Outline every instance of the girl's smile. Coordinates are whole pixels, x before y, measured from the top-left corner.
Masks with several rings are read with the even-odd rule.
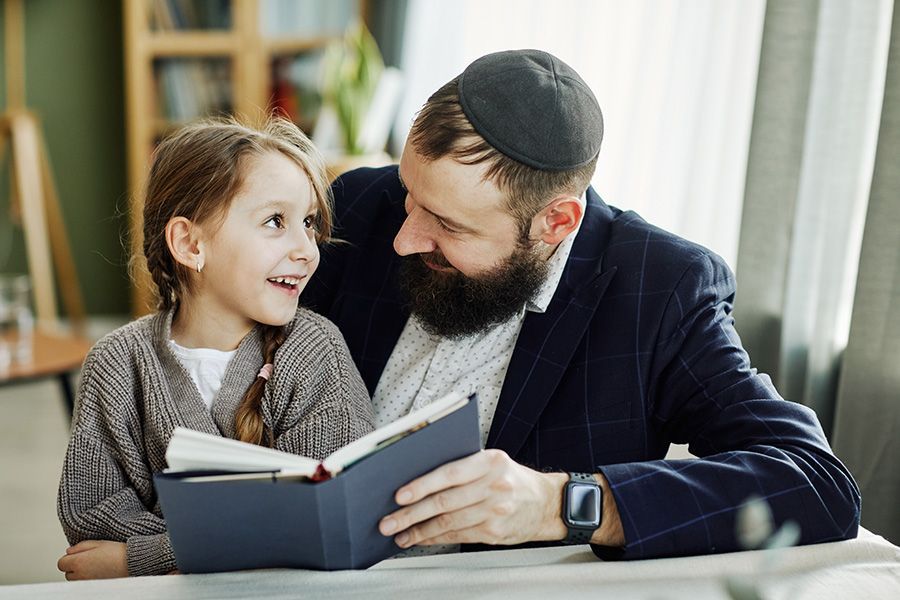
[[[307,276],[305,275],[293,274],[295,275],[287,275],[269,278],[267,280],[269,283],[280,291],[287,294],[291,297],[298,297],[300,292],[300,284],[306,280]]]

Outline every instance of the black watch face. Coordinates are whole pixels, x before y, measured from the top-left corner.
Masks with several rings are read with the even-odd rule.
[[[570,526],[584,528],[597,528],[600,523],[600,489],[595,485],[573,483],[569,485],[567,492],[567,518]]]

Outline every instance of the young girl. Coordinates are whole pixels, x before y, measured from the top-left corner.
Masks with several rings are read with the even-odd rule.
[[[233,122],[210,121],[188,126],[159,145],[150,173],[144,210],[144,256],[160,296],[159,312],[126,325],[101,339],[86,359],[58,496],[58,515],[71,546],[57,564],[68,580],[166,573],[177,569],[151,476],[166,467],[164,454],[173,429],[178,425],[320,459],[371,430],[373,420],[369,397],[339,331],[324,318],[298,306],[298,297],[319,263],[318,243],[330,237],[331,197],[322,159],[306,137],[291,123],[275,117],[259,131]]]

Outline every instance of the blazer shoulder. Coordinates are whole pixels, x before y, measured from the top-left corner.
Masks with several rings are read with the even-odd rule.
[[[356,242],[365,237],[377,218],[383,211],[403,213],[403,202],[406,194],[400,183],[397,165],[379,168],[361,168],[345,173],[333,182],[332,189],[334,200],[334,234],[336,238],[346,241]]]
[[[332,183],[332,190],[334,197],[336,210],[339,215],[352,210],[360,210],[374,203],[373,199],[385,197],[389,199],[400,197],[404,194],[399,178],[397,164],[379,168],[360,168],[344,173]]]
[[[633,249],[627,247],[637,245],[646,245],[648,253],[657,254],[672,254],[676,260],[692,262],[701,257],[715,254],[710,249],[650,223],[633,211],[623,211],[613,222],[609,248],[610,252],[623,252],[629,255],[634,255]]]
[[[709,272],[709,276],[717,278],[732,278],[733,274],[724,259],[710,249],[649,223],[632,211],[626,211],[617,215],[611,224],[609,243],[604,258],[607,267],[616,266],[620,271],[647,274],[672,280],[672,285],[690,270]]]

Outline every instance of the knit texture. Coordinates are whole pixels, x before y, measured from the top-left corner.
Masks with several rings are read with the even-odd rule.
[[[73,419],[72,433],[63,466],[57,504],[58,516],[70,544],[90,539],[126,542],[129,575],[163,574],[177,568],[151,476],[167,467],[164,455],[174,427],[180,426],[234,439],[234,415],[246,390],[253,383],[263,362],[260,325],[253,329],[241,342],[227,368],[222,384],[210,410],[206,407],[192,379],[170,348],[172,311],[141,318],[105,336],[92,349],[85,361]],[[287,329],[287,338],[275,355],[273,375],[267,382],[261,407],[263,422],[274,433],[276,449],[319,459],[372,430],[373,416],[369,396],[339,331],[328,319],[301,307]]]

